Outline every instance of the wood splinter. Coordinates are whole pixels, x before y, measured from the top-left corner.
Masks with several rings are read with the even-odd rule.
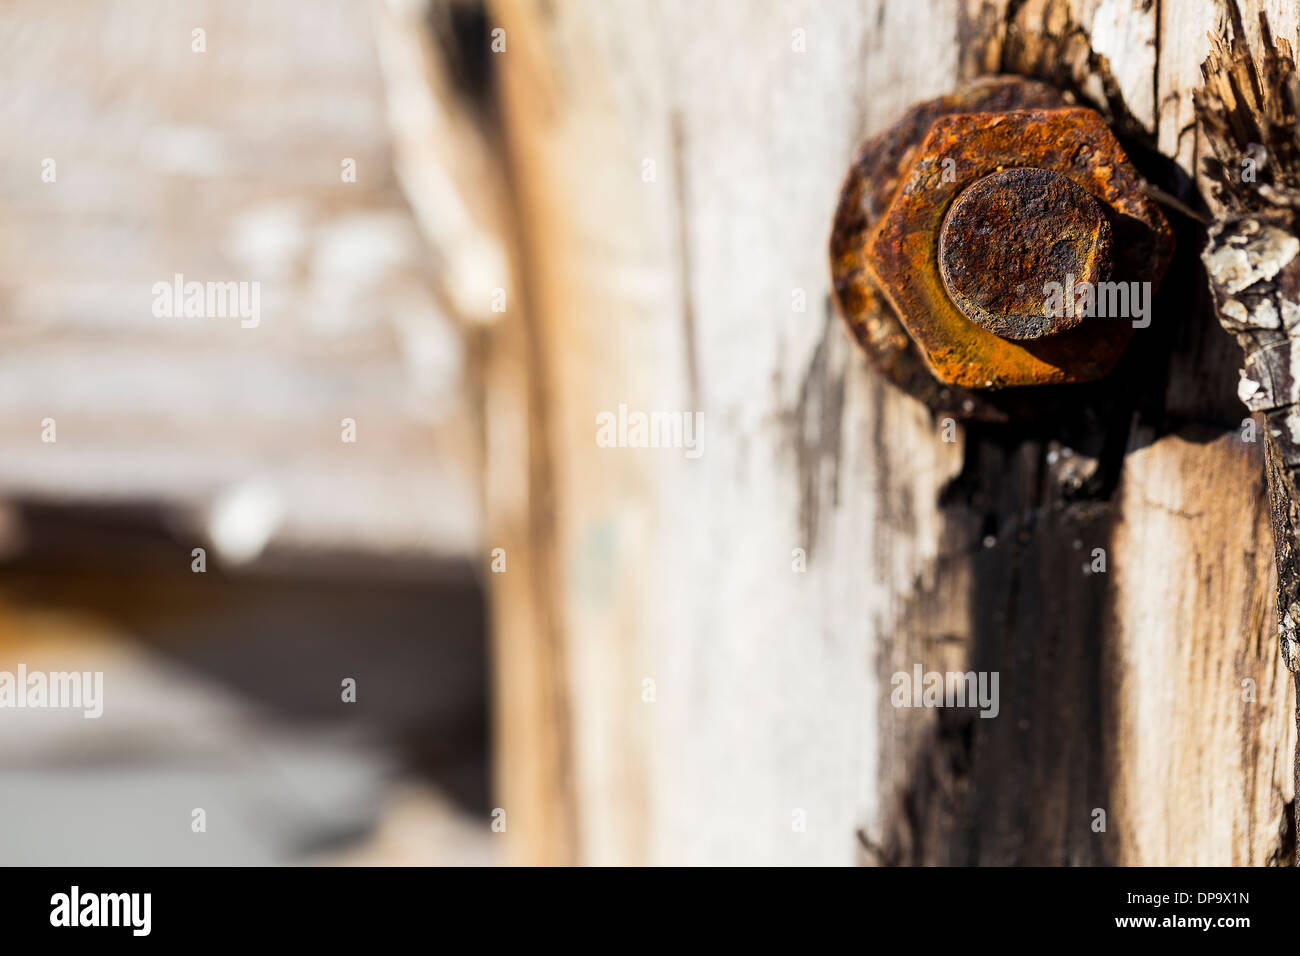
[[[1280,652],[1289,670],[1300,673],[1300,554],[1297,550],[1297,482],[1300,475],[1300,377],[1294,364],[1300,360],[1300,237],[1300,85],[1290,44],[1284,39],[1275,41],[1264,14],[1259,17],[1263,58],[1258,64],[1246,45],[1240,10],[1229,4],[1231,35],[1212,38],[1212,53],[1202,65],[1205,86],[1194,95],[1197,114],[1214,154],[1203,162],[1217,214],[1202,255],[1222,327],[1234,335],[1245,355],[1238,395],[1249,410],[1262,415],[1267,425],[1266,456],[1278,577],[1277,598]]]

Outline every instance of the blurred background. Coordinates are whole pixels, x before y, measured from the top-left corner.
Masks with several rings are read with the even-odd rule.
[[[480,537],[461,341],[437,300],[431,253],[394,170],[393,109],[375,36],[383,5],[347,0],[25,1],[0,8],[3,161],[0,196],[0,670],[103,671],[104,717],[54,710],[0,711],[0,864],[491,862],[485,611],[471,556]],[[261,324],[245,329],[237,317],[157,317],[152,286],[179,273],[194,281],[259,281]],[[196,808],[206,811],[206,833],[191,827]],[[346,678],[356,681],[356,702],[342,700]],[[343,440],[344,418],[355,422],[355,443]],[[194,571],[194,548],[204,548],[206,570]]]

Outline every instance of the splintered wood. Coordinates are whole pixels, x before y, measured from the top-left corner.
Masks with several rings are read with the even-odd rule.
[[[1297,211],[1300,207],[1300,131],[1297,127],[1300,88],[1291,47],[1286,39],[1275,40],[1262,12],[1259,23],[1263,52],[1258,63],[1245,40],[1241,15],[1233,6],[1233,36],[1215,37],[1210,57],[1201,65],[1206,85],[1195,96],[1198,115],[1213,153],[1204,163],[1218,217],[1209,230],[1209,240],[1202,258],[1213,289],[1220,323],[1235,336],[1245,355],[1237,394],[1248,409],[1261,414],[1266,422],[1273,526],[1278,572],[1279,649],[1289,670],[1300,671],[1300,560],[1296,552],[1296,479],[1300,469],[1300,354],[1296,329],[1300,322],[1300,267]]]

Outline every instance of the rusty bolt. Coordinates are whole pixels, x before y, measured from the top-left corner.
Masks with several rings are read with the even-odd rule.
[[[969,85],[955,94],[915,106],[893,129],[863,145],[841,192],[831,244],[835,298],[845,321],[876,366],[897,383],[928,401],[974,417],[999,418],[989,390],[1090,381],[1109,373],[1133,335],[1132,321],[1048,310],[1045,293],[1049,283],[1158,282],[1172,254],[1172,231],[1112,133],[1095,110],[1066,105],[1058,92],[1032,81],[1005,78]]]
[[[1098,282],[1109,274],[1111,230],[1096,200],[1068,177],[1051,170],[1018,167],[987,175],[958,196],[949,209],[939,235],[939,267],[947,293],[968,320],[1002,338],[1025,342],[1077,327],[1085,318],[1073,311],[1045,315],[1043,288],[1069,274],[1081,281]]]

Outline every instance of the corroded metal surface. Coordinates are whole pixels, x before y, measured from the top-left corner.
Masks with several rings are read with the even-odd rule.
[[[1018,167],[987,175],[956,198],[944,219],[939,238],[939,265],[946,292],[968,320],[1002,338],[1026,342],[1075,328],[1086,318],[1074,308],[1045,312],[1045,286],[1069,276],[1091,284],[1109,278],[1111,229],[1095,199],[1065,175],[1050,170]]]
[[[1132,324],[1115,318],[1045,323],[1029,320],[1036,296],[1041,317],[1044,276],[1061,267],[1077,264],[1076,281],[1158,281],[1172,254],[1172,232],[1102,118],[1092,110],[1066,106],[1059,91],[1016,77],[974,83],[951,95],[915,106],[890,130],[864,144],[842,188],[830,245],[834,295],[848,328],[881,373],[934,408],[966,417],[995,420],[1015,416],[1034,404],[1033,391],[996,391],[1013,386],[1050,385],[1093,380],[1109,372],[1133,335]],[[986,176],[1017,168],[1033,168],[1057,173],[1092,199],[1107,227],[1066,187],[1057,187],[1055,223],[1028,224],[1028,238],[1013,233],[1026,228],[1025,216],[1001,224],[1002,235],[1032,254],[1022,260],[1014,249],[990,254],[990,274],[980,277],[968,250],[955,251],[948,264],[958,307],[941,274],[939,245],[945,219],[956,199]],[[972,196],[966,233],[977,225],[975,213],[991,199]],[[1008,288],[991,285],[1007,274],[1036,280],[1037,290],[1018,278]],[[1063,248],[1052,230],[1068,220],[1071,231]],[[1068,203],[1083,207],[1079,221],[1066,216]],[[1032,211],[1033,199],[1019,196],[1022,211]]]
[[[1007,418],[1018,398],[1013,392],[1000,395],[948,386],[935,379],[888,301],[879,292],[866,270],[863,251],[868,235],[888,205],[926,132],[937,118],[955,113],[996,111],[1066,105],[1062,93],[1049,85],[1020,78],[999,77],[977,80],[948,95],[914,105],[892,127],[866,141],[858,151],[841,188],[830,241],[832,291],[839,314],[877,372],[938,412],[949,412],[967,418],[998,420]]]
[[[1113,270],[1118,281],[1154,281],[1160,277],[1172,251],[1172,232],[1101,116],[1086,108],[953,115],[936,120],[919,147],[911,169],[863,250],[868,268],[940,381],[973,388],[1057,384],[1090,381],[1109,372],[1133,336],[1132,322],[1121,319],[1096,320],[1053,336],[1022,343],[1003,339],[969,321],[946,294],[937,264],[940,226],[951,202],[978,179],[1008,167],[1029,166],[1061,172],[1098,200],[1112,222],[1125,222],[1125,233],[1149,253],[1134,261],[1130,249],[1117,250]]]

